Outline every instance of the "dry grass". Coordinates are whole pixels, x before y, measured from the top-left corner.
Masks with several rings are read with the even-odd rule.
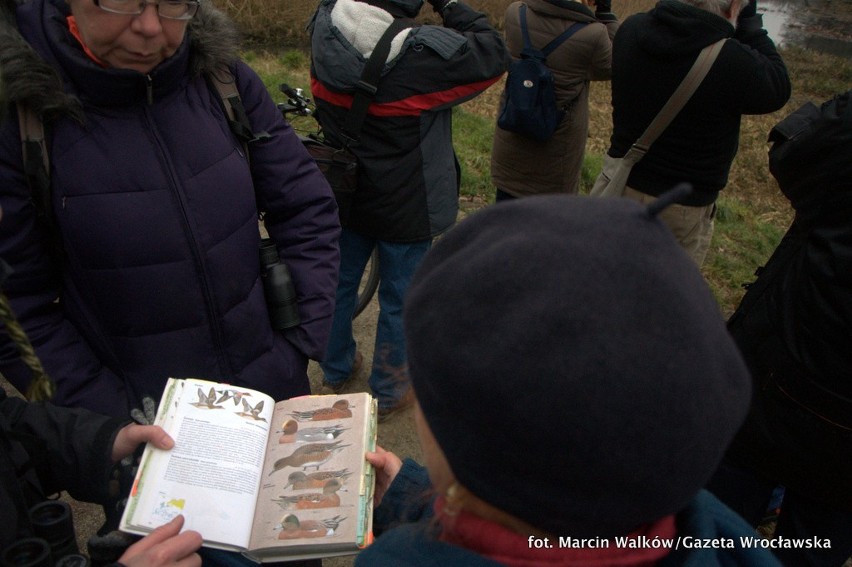
[[[305,28],[318,4],[318,0],[213,0],[214,4],[231,15],[237,22],[249,41],[253,43],[280,48],[285,47],[305,47],[310,43]],[[466,0],[469,5],[487,14],[491,23],[502,30],[505,10],[512,0]],[[639,11],[646,10],[654,4],[654,0],[619,0],[616,8],[621,18]],[[422,10],[418,20],[427,23],[439,23],[438,19],[427,6]]]
[[[716,231],[703,271],[724,313],[730,314],[743,294],[742,284],[753,279],[753,270],[766,261],[791,220],[792,211],[769,172],[767,134],[778,121],[807,101],[821,102],[852,86],[852,61],[797,48],[787,48],[782,51],[793,83],[793,95],[785,108],[768,115],[743,117],[739,151],[731,168],[729,184],[720,197]],[[308,89],[307,37],[303,28],[316,6],[316,1],[246,0],[228,0],[227,10],[232,12],[248,35],[265,47],[246,53],[248,61],[267,81],[272,92],[281,80]],[[475,209],[494,198],[488,172],[488,153],[503,83],[501,80],[480,96],[464,105],[457,121],[463,124],[454,141],[464,169],[462,209]],[[594,82],[590,94],[590,126],[583,177],[584,185],[589,186],[599,170],[603,155],[608,148],[612,129],[609,82]],[[502,29],[504,11],[511,0],[465,0],[474,7],[487,13],[492,23]],[[656,0],[618,0],[616,10],[621,18],[651,8]],[[422,11],[420,20],[437,23],[429,7]]]

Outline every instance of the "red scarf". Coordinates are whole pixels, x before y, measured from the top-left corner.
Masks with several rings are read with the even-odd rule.
[[[559,548],[559,542],[550,538],[550,544],[554,546],[550,549],[531,547],[527,537],[495,523],[463,511],[454,517],[443,513],[446,503],[444,497],[440,496],[435,500],[435,511],[442,527],[441,540],[464,548],[510,567],[651,567],[669,553],[669,549],[641,548],[637,549],[617,547],[614,540],[600,540],[601,547],[571,547]],[[652,539],[656,536],[663,538],[674,538],[676,534],[675,517],[671,515],[632,532],[628,537],[645,536]],[[605,541],[609,541],[609,547],[602,547]]]
[[[77,27],[76,21],[73,15],[69,15],[66,19],[70,33],[76,38],[86,55],[93,61],[102,67],[108,67],[104,63],[97,58],[90,50],[83,41],[80,35],[78,25]]]

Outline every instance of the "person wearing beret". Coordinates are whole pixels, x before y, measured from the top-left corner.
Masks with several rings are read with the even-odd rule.
[[[703,488],[747,413],[752,381],[699,270],[656,215],[690,189],[684,186],[648,207],[627,200],[555,195],[501,202],[467,218],[435,244],[415,274],[405,305],[404,320],[411,376],[417,402],[414,417],[427,468],[379,448],[366,456],[377,469],[374,526],[379,537],[356,558],[356,565],[572,566],[779,565],[768,549],[748,543],[759,538],[751,527]]]

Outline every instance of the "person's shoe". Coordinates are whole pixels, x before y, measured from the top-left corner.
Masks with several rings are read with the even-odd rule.
[[[346,386],[359,376],[363,368],[363,356],[360,351],[356,351],[352,369],[348,377],[344,381],[339,384],[332,384],[324,379],[322,382],[321,394],[326,395],[338,395],[342,393]]]
[[[412,406],[414,402],[414,392],[410,387],[406,394],[397,402],[393,405],[388,407],[378,407],[378,422],[382,423],[388,420],[395,415],[404,410]]]

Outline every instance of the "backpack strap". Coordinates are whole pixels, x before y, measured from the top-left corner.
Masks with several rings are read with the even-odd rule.
[[[526,12],[527,4],[521,4],[519,8],[519,16],[520,26],[522,33],[523,42],[524,46],[523,51],[535,51],[535,49],[532,45],[529,35],[527,24]]]
[[[569,27],[559,35],[554,38],[544,47],[540,50],[536,50],[532,45],[529,35],[527,24],[526,11],[526,5],[522,3],[519,9],[520,25],[522,31],[524,46],[524,51],[530,55],[534,54],[544,59],[548,56],[558,47],[578,31],[587,25],[587,23],[581,22],[576,22]]]
[[[254,133],[237,89],[235,77],[228,67],[222,66],[214,72],[205,73],[205,78],[218,95],[223,109],[228,119],[229,126],[234,134],[241,141],[247,160],[249,160],[249,143],[271,138],[267,132]]]
[[[385,31],[374,48],[363,70],[354,95],[353,102],[347,117],[343,130],[346,147],[357,144],[360,135],[360,131],[366,116],[368,108],[377,91],[381,76],[381,71],[387,59],[393,38],[404,29],[413,25],[412,20],[403,18],[395,18]]]
[[[16,103],[19,125],[19,135],[21,140],[24,175],[31,193],[31,200],[35,207],[38,219],[46,225],[50,236],[49,250],[55,257],[61,257],[63,251],[60,234],[52,213],[51,202],[49,157],[44,132],[44,126],[41,117],[27,105]],[[6,296],[0,292],[0,318],[9,336],[18,347],[22,361],[32,371],[32,379],[24,395],[31,401],[49,401],[55,394],[55,385],[43,366],[25,331],[18,321]]]
[[[549,42],[545,47],[540,50],[545,57],[551,53],[565,41],[581,29],[587,25],[587,23],[580,22],[576,22],[558,36]]]
[[[24,175],[31,194],[31,200],[36,210],[37,220],[45,226],[49,232],[51,253],[61,258],[63,252],[61,236],[53,215],[51,199],[51,188],[49,155],[46,142],[44,125],[41,117],[26,104],[16,103],[16,107],[19,123],[19,133],[21,141]]]
[[[43,121],[28,105],[16,103],[17,110],[24,168],[24,173],[32,195],[32,200],[38,212],[39,217],[43,218],[50,226],[54,225],[52,214],[50,214],[50,196],[49,157],[45,139]]]

